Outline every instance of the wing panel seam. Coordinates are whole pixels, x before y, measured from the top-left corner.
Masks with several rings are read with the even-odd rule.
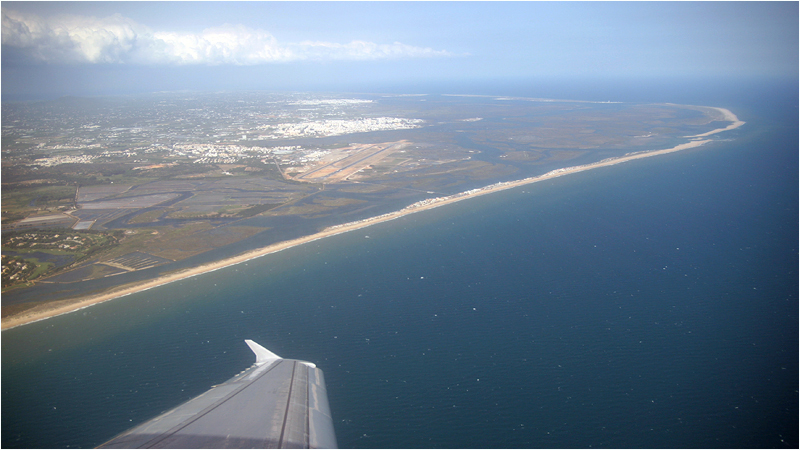
[[[289,409],[291,405],[292,397],[292,392],[295,380],[295,374],[297,366],[297,362],[293,360],[293,366],[291,379],[289,389],[286,406],[284,414],[283,422],[280,436],[278,441],[280,446],[283,447],[283,441],[287,420]]]

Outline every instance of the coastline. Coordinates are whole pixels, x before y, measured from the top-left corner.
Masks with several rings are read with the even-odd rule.
[[[398,211],[371,218],[330,227],[317,233],[249,251],[236,256],[189,269],[162,276],[156,279],[119,286],[105,293],[51,302],[37,306],[25,312],[2,319],[1,325],[2,331],[76,311],[94,305],[181,280],[228,267],[316,240],[359,229],[398,218],[408,214],[419,212],[471,198],[587,170],[618,164],[637,159],[665,154],[701,146],[712,140],[701,138],[737,128],[746,123],[739,120],[735,114],[725,108],[712,108],[723,114],[724,121],[733,122],[728,126],[693,136],[685,136],[691,141],[666,149],[638,152],[583,165],[557,169],[542,175],[509,182],[502,182],[445,197],[423,200]]]

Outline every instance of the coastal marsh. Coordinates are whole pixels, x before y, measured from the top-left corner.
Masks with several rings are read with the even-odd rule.
[[[261,247],[317,233],[331,226],[362,221],[374,216],[491,185],[529,179],[571,167],[582,167],[631,153],[699,145],[706,141],[691,143],[685,136],[706,134],[736,117],[711,107],[541,100],[521,98],[426,96],[424,103],[418,98],[357,95],[350,99],[310,94],[299,109],[296,97],[254,94],[245,107],[221,94],[205,94],[184,98],[179,94],[164,94],[120,107],[117,113],[129,125],[138,123],[134,137],[101,126],[84,128],[83,136],[67,139],[36,131],[37,120],[46,120],[51,113],[46,102],[11,115],[30,125],[30,137],[2,141],[11,156],[3,168],[4,231],[23,226],[71,226],[124,233],[117,243],[73,269],[89,290],[92,280],[108,279],[124,285],[134,272],[149,270],[149,264],[130,268],[114,261],[137,252],[161,259],[154,262],[162,273],[188,258],[229,258],[251,247]],[[152,107],[160,100],[185,106],[169,113],[173,125],[146,125]],[[92,121],[97,113],[88,102],[71,106],[73,122]],[[57,276],[49,283],[76,282],[75,277]],[[45,174],[53,185],[30,187]],[[252,118],[254,108],[273,117],[263,120]],[[115,108],[115,99],[107,99],[102,108]],[[82,151],[64,149],[79,141]],[[215,113],[218,118],[210,122],[203,111]],[[33,223],[36,214],[51,214]]]

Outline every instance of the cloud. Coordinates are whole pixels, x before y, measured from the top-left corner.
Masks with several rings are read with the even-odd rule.
[[[190,64],[217,65],[223,64],[250,65],[296,61],[361,60],[444,57],[452,55],[445,51],[412,46],[397,42],[390,44],[380,44],[364,41],[354,41],[345,44],[332,42],[306,41],[295,43],[281,43],[267,31],[239,25],[225,25],[206,29],[199,33],[182,33],[166,31],[156,31],[118,14],[103,18],[68,15],[49,18],[2,9],[2,45],[16,49],[34,61],[52,63],[85,63],[186,65]]]
[[[272,35],[262,30],[254,30],[241,25],[225,25],[220,27],[210,28],[198,34],[163,32],[154,33],[148,51],[143,53],[142,58],[150,58],[151,62],[171,64],[224,64],[247,65],[264,63],[289,61],[299,59],[292,51],[280,45]]]
[[[2,45],[16,48],[24,51],[31,58],[39,61],[104,63],[121,62],[135,51],[139,40],[150,31],[118,14],[102,19],[92,17],[64,16],[50,20],[45,20],[40,17],[2,10]]]
[[[353,41],[348,44],[342,44],[305,41],[297,44],[290,44],[289,48],[295,49],[297,54],[310,58],[324,59],[326,56],[336,59],[365,60],[376,59],[402,58],[406,57],[419,58],[447,56],[451,56],[449,52],[411,46],[397,42],[390,44],[379,44],[363,41]]]

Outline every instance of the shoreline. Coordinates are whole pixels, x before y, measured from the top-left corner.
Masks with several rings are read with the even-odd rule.
[[[726,127],[693,136],[686,136],[691,141],[666,149],[637,152],[588,164],[557,169],[542,175],[514,181],[496,183],[488,186],[459,193],[444,197],[422,200],[398,211],[366,219],[330,227],[314,234],[278,243],[243,253],[239,255],[159,277],[151,280],[119,286],[104,293],[50,302],[33,308],[22,313],[3,318],[1,322],[2,331],[77,311],[97,304],[116,299],[171,283],[228,267],[320,239],[356,230],[411,214],[431,209],[460,201],[533,183],[584,171],[618,164],[633,160],[670,153],[701,146],[712,140],[701,138],[737,128],[746,123],[739,120],[737,116],[727,109],[713,107],[723,115],[724,120],[732,123]]]

